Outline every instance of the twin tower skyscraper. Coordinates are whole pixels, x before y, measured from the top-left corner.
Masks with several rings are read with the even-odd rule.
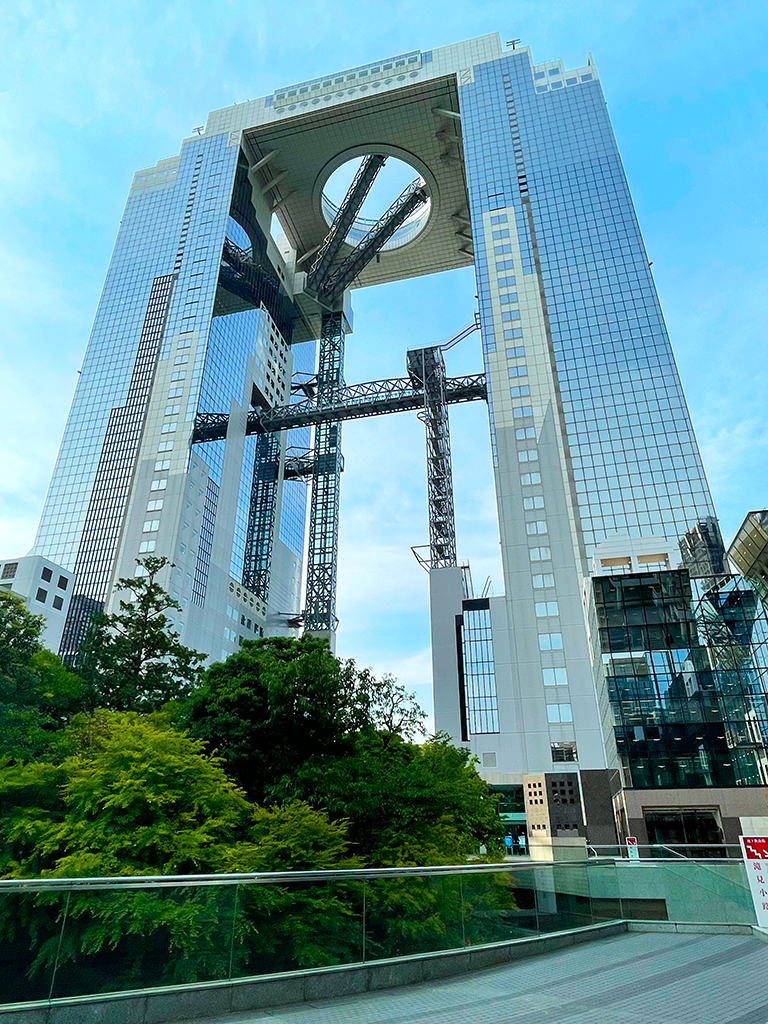
[[[715,514],[596,68],[592,62],[571,70],[557,60],[535,63],[528,48],[507,49],[494,34],[429,51],[415,51],[296,85],[210,114],[203,133],[184,140],[180,153],[135,173],[33,551],[68,571],[75,583],[60,649],[72,658],[94,610],[113,606],[117,578],[134,575],[143,554],[166,555],[174,564],[160,580],[183,607],[174,620],[184,642],[217,660],[236,650],[243,638],[309,629],[333,638],[342,420],[432,402],[439,413],[460,393],[437,365],[434,391],[417,375],[405,382],[373,382],[366,396],[343,380],[344,337],[352,330],[350,289],[475,265],[483,352],[482,391],[489,406],[505,595],[491,599],[468,593],[456,557],[432,559],[430,573],[436,724],[477,752],[489,777],[504,784],[568,761],[574,771],[607,770],[618,763],[590,633],[587,582],[619,567],[660,572],[678,566],[681,540]],[[383,157],[412,166],[414,182],[378,221],[367,221],[359,210]],[[344,203],[334,203],[323,189],[334,170],[364,156]],[[437,454],[445,499],[446,444]]]

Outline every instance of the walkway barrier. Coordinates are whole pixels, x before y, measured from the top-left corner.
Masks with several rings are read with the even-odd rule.
[[[638,844],[634,847],[642,858],[658,858],[667,859],[671,858],[704,859],[742,859],[740,844],[722,844]],[[615,857],[624,858],[629,858],[629,849],[626,844],[599,845],[587,844],[587,856]]]
[[[737,860],[641,859],[594,858],[586,862],[479,864],[441,867],[218,875],[62,879],[58,878],[0,880],[0,1024],[29,1024],[86,1019],[61,1013],[110,994],[131,993],[145,1000],[147,990],[182,993],[207,984],[222,990],[246,979],[265,979],[350,965],[366,965],[493,946],[558,933],[567,933],[629,919],[755,925],[743,864]],[[119,1023],[117,1008],[130,1003],[121,997],[107,1016],[87,1015],[87,1019]]]

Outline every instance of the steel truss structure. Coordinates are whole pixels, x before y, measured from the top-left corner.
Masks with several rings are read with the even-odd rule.
[[[337,403],[320,406],[316,399],[287,406],[256,410],[249,413],[246,428],[247,435],[286,430],[299,426],[316,425],[324,422],[350,420],[405,411],[421,410],[425,400],[423,387],[409,377],[380,380],[342,387]],[[484,374],[445,378],[443,389],[445,402],[449,405],[487,399],[486,378]],[[229,417],[228,413],[201,413],[196,417],[192,441],[196,443],[226,439]]]
[[[306,631],[332,635],[336,627],[336,601],[340,476],[342,468],[341,439],[341,423],[328,417],[316,425],[314,442],[315,460],[312,481],[304,621]],[[339,398],[344,389],[343,375],[345,337],[343,313],[323,314],[315,402],[319,409],[328,410],[339,404]]]
[[[318,296],[324,301],[333,304],[393,235],[398,228],[418,209],[428,201],[429,197],[426,188],[421,180],[417,179],[409,185],[375,224],[353,250],[318,286]]]
[[[335,629],[336,566],[338,546],[339,476],[344,467],[340,444],[342,421],[412,410],[418,411],[426,426],[429,510],[430,564],[436,566],[457,565],[448,415],[447,405],[488,399],[485,374],[447,378],[440,346],[407,352],[409,377],[375,381],[348,386],[343,383],[344,330],[342,314],[328,314],[324,320],[318,377],[301,381],[298,390],[314,394],[312,399],[292,405],[253,411],[248,416],[246,434],[259,436],[255,461],[243,583],[267,601],[269,584],[277,487],[280,470],[279,432],[299,426],[315,425],[315,449],[290,449],[285,452],[282,469],[284,479],[312,479],[305,629],[324,633]],[[229,415],[205,412],[196,418],[193,439],[195,443],[226,439]]]
[[[432,568],[457,566],[455,519],[453,495],[448,409],[446,397],[446,372],[444,358],[438,346],[408,351],[407,366],[412,382],[423,389],[423,409],[418,416],[425,423],[429,521],[430,559]]]
[[[318,285],[325,277],[339,253],[348,233],[368,194],[376,177],[386,161],[386,156],[371,153],[363,159],[342,203],[338,210],[330,229],[308,273],[307,284],[310,289],[316,289]]]
[[[305,630],[333,636],[336,626],[336,597],[340,475],[342,470],[341,423],[345,420],[415,409],[426,424],[430,536],[433,565],[456,565],[456,549],[447,404],[488,398],[484,375],[448,379],[439,347],[408,352],[408,377],[346,386],[344,380],[345,320],[337,305],[344,291],[414,212],[430,200],[422,178],[412,182],[345,257],[341,249],[387,156],[371,153],[363,159],[307,275],[307,289],[323,307],[317,376],[296,381],[291,393],[303,393],[307,399],[285,407],[254,410],[248,415],[246,433],[258,435],[254,463],[242,583],[264,600],[268,601],[281,457],[279,432],[301,426],[314,426],[314,449],[285,453],[282,469],[284,479],[312,479],[304,622]],[[222,256],[219,282],[231,292],[256,305],[266,300],[271,313],[285,322],[284,300],[277,283],[245,252],[226,239]],[[228,415],[207,412],[196,417],[192,443],[225,439],[228,427]]]
[[[276,433],[260,434],[256,443],[242,579],[243,584],[266,602],[268,598],[271,569],[275,514],[277,504],[277,492],[280,464],[280,435]]]

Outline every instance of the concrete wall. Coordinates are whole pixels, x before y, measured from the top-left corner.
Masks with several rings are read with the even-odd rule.
[[[648,844],[648,836],[643,813],[647,809],[718,808],[722,819],[725,843],[738,844],[738,838],[741,833],[739,817],[759,816],[768,815],[768,789],[763,787],[726,788],[720,789],[714,787],[693,789],[657,789],[651,790],[625,789],[613,799],[617,810],[621,807],[625,809],[630,835],[637,837],[639,844]]]

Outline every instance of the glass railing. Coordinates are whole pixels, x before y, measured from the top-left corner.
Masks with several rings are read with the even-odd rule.
[[[651,918],[689,921],[754,923],[743,867],[738,862],[626,861],[604,858],[585,862],[477,864],[447,867],[202,876],[95,879],[0,880],[0,970],[3,981],[0,1010],[17,1003],[279,974],[288,971],[370,962],[523,938],[627,918]]]
[[[742,855],[740,845],[724,843],[720,844],[660,844],[638,844],[635,848],[640,858],[673,859],[677,858],[694,859],[734,859],[741,860]],[[587,844],[587,856],[629,858],[629,851],[625,844],[597,845]]]

